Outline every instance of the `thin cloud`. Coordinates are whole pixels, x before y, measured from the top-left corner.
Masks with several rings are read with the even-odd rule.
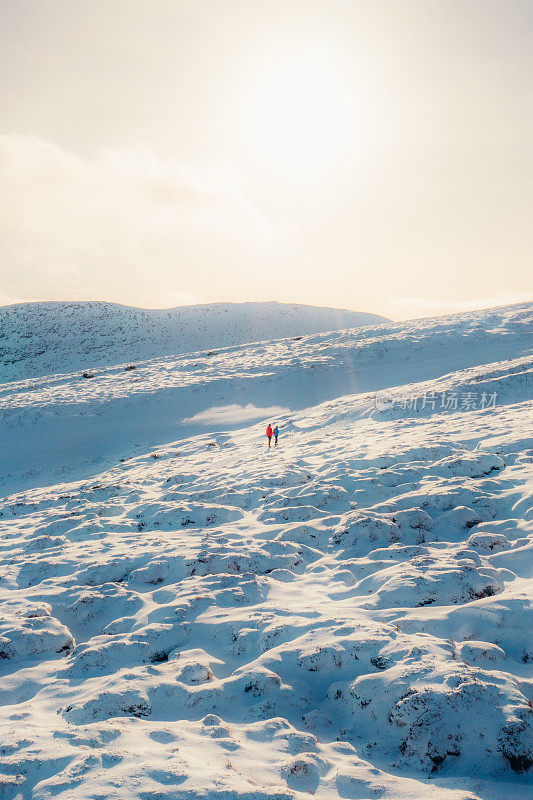
[[[391,316],[402,319],[419,315],[422,316],[459,313],[479,309],[503,306],[533,301],[533,293],[522,293],[520,294],[509,294],[492,297],[479,298],[467,301],[447,302],[435,301],[417,297],[404,297],[391,299],[388,304]]]
[[[0,306],[10,305],[15,304],[26,302],[28,298],[15,297],[0,293]]]
[[[189,281],[192,275],[218,294],[226,270],[231,281],[237,281],[241,271],[264,250],[271,233],[269,222],[247,198],[234,175],[221,169],[193,169],[175,160],[160,160],[148,146],[101,151],[87,160],[34,136],[0,136],[0,277],[4,297],[105,298],[127,303],[146,296],[148,304],[165,303],[164,296],[173,291],[178,298],[197,296]]]

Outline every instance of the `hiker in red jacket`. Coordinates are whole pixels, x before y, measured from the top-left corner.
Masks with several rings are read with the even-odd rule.
[[[270,449],[271,444],[271,440],[273,432],[272,429],[271,424],[269,423],[266,429],[266,434],[268,441],[268,446]]]

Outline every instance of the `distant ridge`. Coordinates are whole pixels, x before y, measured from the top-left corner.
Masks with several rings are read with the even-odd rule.
[[[338,309],[272,302],[242,303],[218,303],[180,307],[164,310],[147,310],[100,301],[74,302],[56,302],[18,303],[0,308],[0,382],[36,377],[53,373],[96,368],[168,355],[230,346],[259,341],[376,325],[390,321],[386,318],[373,314]]]

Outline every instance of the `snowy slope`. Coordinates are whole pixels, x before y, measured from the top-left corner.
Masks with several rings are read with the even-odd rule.
[[[486,365],[530,357],[533,325],[530,307],[514,307],[352,330],[270,341],[136,362],[135,370],[128,370],[124,364],[95,370],[93,378],[84,379],[81,371],[59,373],[60,363],[55,363],[55,375],[0,385],[0,409],[3,431],[0,452],[0,486],[8,490],[78,477],[112,464],[124,457],[206,429],[241,427],[244,422],[301,409],[350,394],[369,392],[421,381],[435,380],[449,373]],[[492,365],[485,380],[487,390],[500,382]],[[470,387],[481,388],[479,375],[463,378]],[[527,374],[527,368],[517,364],[518,375]],[[524,389],[518,384],[518,398]]]
[[[1,798],[168,798],[172,800],[346,798],[469,800],[523,800],[533,789],[533,573],[532,308],[523,306],[353,331],[317,335],[147,361],[130,372],[111,366],[84,380],[76,373],[6,385],[0,397],[5,435],[2,468],[0,599],[3,613],[0,635]],[[283,423],[278,449],[266,449],[263,424],[269,420]]]
[[[221,303],[181,307],[165,310],[146,310],[103,302],[62,303],[58,302],[37,302],[0,307],[0,381],[44,375],[59,371],[93,368],[158,357],[163,355],[189,352],[250,342],[342,329],[373,325],[388,321],[384,317],[365,313],[292,304],[268,303]]]

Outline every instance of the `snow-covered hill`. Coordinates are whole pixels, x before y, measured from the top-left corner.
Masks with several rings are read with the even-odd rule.
[[[165,310],[146,310],[103,302],[62,303],[58,302],[37,302],[0,307],[0,382],[25,377],[32,377],[81,368],[93,368],[175,354],[278,338],[373,325],[388,321],[383,317],[373,314],[292,304],[268,303],[220,303],[181,307]]]
[[[306,797],[414,800],[523,800],[533,789],[533,451],[532,306],[521,306],[365,329],[285,339],[149,360],[128,371],[122,366],[103,367],[86,380],[77,372],[5,384],[0,395],[4,440],[0,461],[2,479],[0,597],[3,614],[0,630],[0,790],[2,798],[224,800],[300,800]],[[263,428],[268,420],[282,424],[278,447],[267,448]]]

